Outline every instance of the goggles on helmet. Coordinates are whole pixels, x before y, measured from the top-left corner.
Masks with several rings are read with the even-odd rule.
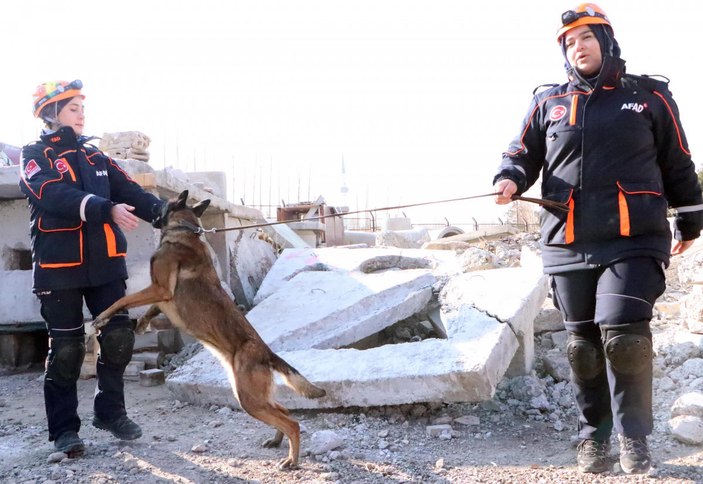
[[[82,81],[77,79],[69,83],[63,81],[46,83],[39,86],[34,95],[35,99],[34,104],[34,115],[38,116],[42,109],[48,104],[69,98],[81,95],[80,90],[83,86]]]
[[[585,25],[602,24],[612,27],[610,21],[603,10],[598,5],[591,3],[584,3],[573,9],[565,11],[561,16],[561,21],[562,25],[557,32],[557,41],[561,42],[563,37],[566,32],[574,28]]]
[[[609,22],[609,20],[606,15],[600,13],[590,8],[586,8],[584,12],[577,12],[573,10],[569,10],[562,13],[561,17],[562,25],[566,26],[572,23],[581,18],[586,17],[595,17],[603,19]]]

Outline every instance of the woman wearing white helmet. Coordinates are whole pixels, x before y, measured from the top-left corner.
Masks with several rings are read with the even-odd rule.
[[[579,442],[577,460],[580,471],[596,473],[610,470],[609,448],[612,429],[617,431],[620,447],[620,465],[625,473],[645,473],[652,465],[646,437],[652,432],[652,335],[650,327],[654,302],[665,289],[664,271],[671,255],[681,254],[699,237],[703,222],[703,198],[677,108],[666,83],[644,76],[627,75],[609,18],[599,6],[587,2],[562,14],[557,40],[565,56],[568,82],[535,94],[520,131],[507,150],[493,182],[497,204],[509,203],[512,196],[522,194],[542,175],[542,197],[569,205],[567,214],[545,207],[541,213],[542,256],[545,272],[551,275],[553,300],[561,312],[569,335],[567,349],[578,414]],[[669,207],[676,210],[673,245],[667,214]]]

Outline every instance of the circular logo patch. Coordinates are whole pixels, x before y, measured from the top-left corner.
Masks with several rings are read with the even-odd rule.
[[[68,167],[64,161],[62,160],[58,160],[57,162],[56,160],[55,166],[56,170],[60,172],[61,173],[66,173],[64,172],[68,171]]]
[[[556,106],[550,111],[549,118],[552,121],[557,121],[564,117],[565,116],[567,111],[566,107],[562,106],[563,105],[560,105]]]

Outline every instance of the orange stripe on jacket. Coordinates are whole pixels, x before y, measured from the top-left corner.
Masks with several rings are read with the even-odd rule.
[[[620,235],[625,236],[630,236],[630,224],[629,211],[626,198],[624,192],[619,190],[618,195],[619,214],[620,220]]]
[[[680,147],[682,151],[686,154],[690,156],[692,154],[683,146],[683,142],[681,134],[680,129],[676,121],[676,117],[673,112],[672,108],[666,100],[664,96],[656,91],[653,91],[654,94],[661,98],[670,114],[675,127]]]
[[[109,257],[122,257],[126,256],[126,253],[118,253],[116,245],[116,238],[114,232],[109,224],[105,223],[104,226],[104,230],[106,238],[107,246],[107,252]]]
[[[570,196],[568,201],[569,211],[567,215],[565,242],[568,244],[573,243],[575,239],[574,230],[574,206],[575,206],[573,198]]]
[[[574,94],[572,97],[571,105],[571,109],[569,123],[570,126],[574,126],[576,123],[577,112],[578,106],[578,95]]]

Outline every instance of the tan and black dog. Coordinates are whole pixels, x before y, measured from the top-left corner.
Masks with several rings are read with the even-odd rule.
[[[278,465],[282,469],[296,468],[299,462],[300,431],[298,422],[289,416],[289,411],[273,399],[273,371],[280,373],[288,386],[305,397],[316,398],[324,396],[326,392],[311,383],[269,348],[233,301],[222,288],[207,246],[200,238],[201,230],[199,219],[209,204],[209,199],[192,206],[187,206],[188,191],[184,191],[174,200],[169,201],[162,222],[160,244],[150,261],[151,285],[140,291],[121,298],[97,317],[93,324],[97,328],[103,326],[116,311],[149,304],[154,304],[138,321],[136,332],[143,332],[151,319],[162,311],[173,324],[191,334],[217,355],[228,374],[235,396],[244,410],[252,416],[276,428],[275,436],[263,443],[264,447],[278,447],[285,433],[289,440],[289,455]]]

